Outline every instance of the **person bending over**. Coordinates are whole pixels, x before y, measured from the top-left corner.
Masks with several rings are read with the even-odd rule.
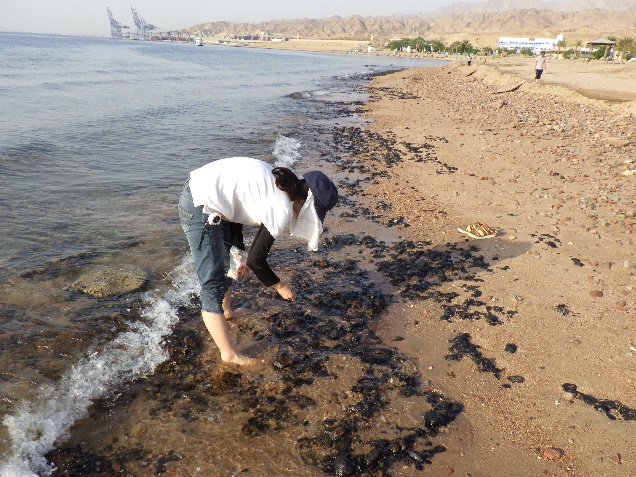
[[[267,257],[274,242],[289,223],[291,234],[306,239],[310,250],[316,250],[326,212],[334,207],[338,199],[338,192],[334,183],[321,171],[309,171],[300,180],[289,168],[275,167],[257,159],[244,157],[235,157],[217,160],[191,172],[182,190],[178,207],[179,217],[192,254],[199,282],[203,321],[220,351],[222,360],[242,365],[254,364],[255,360],[240,353],[229,334],[226,319],[233,316],[230,301],[232,279],[227,277],[231,245],[244,251],[242,225],[259,226],[248,254],[246,265],[239,266],[237,273],[243,276],[253,272],[263,285],[274,288],[283,299],[294,301],[295,295],[289,283],[281,281],[268,264]]]

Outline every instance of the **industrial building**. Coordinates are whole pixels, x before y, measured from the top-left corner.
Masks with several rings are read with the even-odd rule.
[[[564,39],[564,34],[560,34],[555,38],[524,38],[504,37],[500,37],[498,43],[498,48],[514,49],[518,51],[523,48],[530,48],[533,52],[546,51],[553,51],[557,49],[557,44]]]

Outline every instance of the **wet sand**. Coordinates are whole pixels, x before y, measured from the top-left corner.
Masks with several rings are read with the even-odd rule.
[[[454,66],[409,70],[375,78],[371,100],[361,111],[372,123],[364,128],[339,126],[325,131],[320,156],[339,185],[342,198],[330,219],[320,253],[312,255],[292,239],[277,242],[272,258],[274,267],[296,287],[299,299],[293,304],[283,302],[253,281],[237,287],[237,304],[250,306],[256,313],[231,321],[230,329],[246,352],[264,357],[264,365],[249,370],[221,363],[195,307],[181,310],[182,319],[167,345],[171,356],[150,378],[134,383],[115,398],[96,403],[89,417],[76,424],[67,443],[49,455],[61,475],[290,475],[410,475],[623,476],[636,472],[636,454],[631,443],[636,417],[634,394],[636,341],[631,324],[636,311],[634,254],[635,142],[636,120],[609,104],[571,97],[550,86],[526,84],[511,92],[494,94],[516,80],[487,67]],[[473,240],[456,230],[478,220],[498,229],[496,238]]]

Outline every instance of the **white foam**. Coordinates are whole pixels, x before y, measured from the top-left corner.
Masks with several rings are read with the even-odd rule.
[[[275,166],[280,167],[286,167],[292,169],[294,164],[301,158],[299,151],[303,146],[301,142],[295,139],[280,135],[276,142],[272,153],[276,157]]]
[[[122,385],[132,380],[152,373],[158,364],[169,357],[163,346],[164,337],[169,334],[178,320],[177,309],[180,305],[187,304],[192,296],[197,293],[198,287],[193,271],[192,259],[189,255],[174,271],[173,287],[161,297],[148,292],[144,297],[145,306],[142,315],[144,320],[131,324],[131,330],[121,334],[100,349],[83,358],[66,373],[55,386],[44,387],[33,401],[22,403],[14,414],[5,416],[3,422],[11,439],[11,448],[5,461],[0,464],[0,477],[36,477],[40,475],[49,475],[53,469],[44,456],[67,438],[69,430],[75,421],[86,416],[89,407],[95,399],[106,397],[120,389]]]

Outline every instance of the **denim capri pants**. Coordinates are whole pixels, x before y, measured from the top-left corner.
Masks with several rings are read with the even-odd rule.
[[[179,200],[178,211],[182,227],[186,235],[194,261],[195,270],[200,284],[200,296],[202,311],[223,314],[222,304],[225,293],[232,284],[232,279],[226,276],[229,269],[230,232],[229,223],[223,220],[217,225],[209,225],[208,220],[208,214],[204,214],[202,206],[194,207],[188,180],[184,186]]]

